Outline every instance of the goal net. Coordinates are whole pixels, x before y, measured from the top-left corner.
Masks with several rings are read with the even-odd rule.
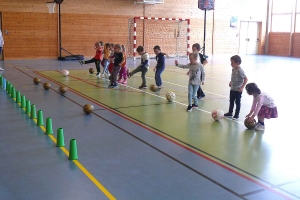
[[[187,57],[189,49],[189,41],[190,37],[189,34],[190,30],[189,23],[189,19],[162,18],[136,17],[128,20],[128,27],[129,35],[127,47],[128,50],[127,53],[129,57],[133,57],[134,59],[139,56],[136,52],[136,48],[139,46],[144,46],[145,50],[149,53],[150,57],[152,58],[156,56],[153,51],[153,47],[157,45],[161,47],[162,52],[166,53],[171,57]]]

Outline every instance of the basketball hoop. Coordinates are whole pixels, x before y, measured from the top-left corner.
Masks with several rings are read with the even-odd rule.
[[[46,2],[46,4],[48,8],[50,14],[53,14],[55,11],[55,7],[56,3],[54,2]]]

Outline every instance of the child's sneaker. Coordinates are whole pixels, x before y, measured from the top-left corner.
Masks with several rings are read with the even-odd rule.
[[[223,115],[226,117],[231,118],[232,117],[232,113],[229,113],[229,112]]]
[[[194,104],[192,104],[192,108],[194,108],[198,109],[198,105]]]
[[[114,83],[112,87],[113,88],[119,87],[118,86],[118,84],[116,83]]]
[[[117,83],[118,81],[118,83],[122,83],[122,79],[118,79]]]
[[[200,96],[196,98],[199,100],[202,100],[202,97]]]
[[[113,86],[115,85],[111,84],[107,87],[109,88],[113,88]]]
[[[127,84],[127,80],[125,80],[121,83],[123,84]]]
[[[96,76],[99,77],[100,77],[100,72],[97,72]]]
[[[79,59],[79,62],[81,65],[85,64],[84,61],[80,60]]]
[[[138,88],[141,89],[147,89],[147,86],[146,85],[142,85]]]
[[[260,124],[259,123],[258,127],[255,128],[256,131],[264,131],[265,130],[265,126]]]
[[[239,118],[239,116],[238,115],[234,115],[232,119],[234,120],[238,120]]]
[[[192,106],[189,105],[187,109],[186,110],[187,112],[191,112],[192,110]]]
[[[0,71],[4,71],[4,69],[0,67]]]

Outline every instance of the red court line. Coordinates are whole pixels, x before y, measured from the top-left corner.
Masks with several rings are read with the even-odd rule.
[[[260,182],[253,179],[225,165],[212,159],[204,154],[200,153],[189,147],[182,144],[177,141],[171,139],[159,132],[154,130],[143,124],[138,122],[135,120],[118,112],[117,112],[109,107],[104,105],[99,102],[92,99],[87,96],[83,95],[75,90],[71,89],[68,91],[71,91],[81,97],[87,100],[92,102],[101,107],[106,109],[111,112],[135,124],[159,136],[183,148],[207,160],[243,178],[260,186],[265,189],[270,191],[286,199],[291,199],[291,198],[273,189],[268,186],[261,183]],[[59,85],[63,85],[61,83],[34,70],[33,72],[49,80],[54,82]],[[101,88],[100,86],[91,83],[83,79],[68,75],[70,77],[96,87]],[[59,72],[57,73],[61,73],[57,70],[53,70]]]

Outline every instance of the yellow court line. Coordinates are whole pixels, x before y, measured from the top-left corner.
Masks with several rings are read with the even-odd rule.
[[[75,164],[90,180],[106,195],[108,199],[112,200],[116,200],[116,198],[100,183],[85,167],[77,160],[72,160]],[[52,141],[56,144],[57,142],[56,138],[53,135],[49,134],[51,135],[46,134],[46,128],[43,126],[39,126],[44,132],[47,136],[49,136]],[[60,147],[61,150],[68,156],[69,156],[69,152],[68,151],[65,147]],[[31,119],[36,123],[37,125],[37,121],[36,119]],[[25,108],[21,108],[25,111],[27,110]],[[17,104],[21,105],[20,103]],[[28,114],[29,116],[31,115],[29,114]]]

